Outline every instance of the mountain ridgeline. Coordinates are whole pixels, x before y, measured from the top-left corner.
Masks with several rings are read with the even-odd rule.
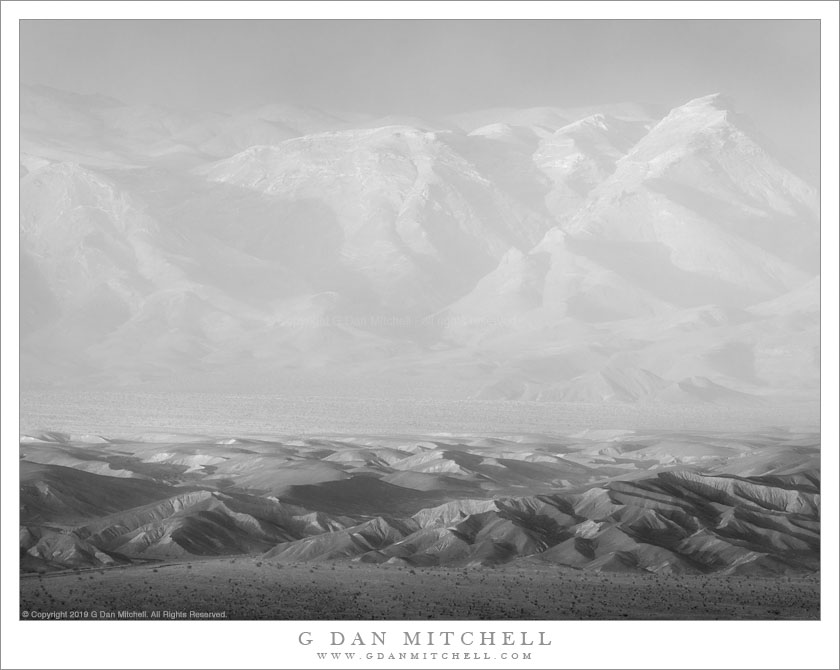
[[[21,88],[21,373],[23,385],[272,391],[290,384],[325,394],[343,384],[375,397],[386,389],[433,398],[443,388],[462,398],[599,402],[751,405],[816,400],[819,390],[819,193],[781,164],[756,130],[720,95],[701,97],[671,111],[627,104],[581,109],[490,110],[440,119],[353,117],[290,105],[269,105],[228,114],[181,112],[34,87]]]
[[[768,429],[752,433],[598,430],[553,437],[544,435],[387,437],[371,436],[266,439],[159,436],[131,440],[49,433],[23,436],[20,446],[20,569],[34,573],[257,555],[281,564],[328,562],[421,567],[531,565],[534,561],[561,569],[609,573],[771,576],[816,573],[820,565],[820,462],[818,434]]]

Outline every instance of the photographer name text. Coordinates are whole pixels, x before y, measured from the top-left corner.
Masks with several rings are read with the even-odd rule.
[[[303,631],[298,636],[298,643],[303,646],[327,644],[332,647],[386,646],[390,644],[400,644],[404,646],[492,646],[550,646],[552,643],[544,632],[518,631],[466,631],[462,632],[448,631],[402,631],[396,635],[396,641],[393,634],[389,635],[386,631],[345,633],[340,631],[332,631],[316,638],[311,631]]]

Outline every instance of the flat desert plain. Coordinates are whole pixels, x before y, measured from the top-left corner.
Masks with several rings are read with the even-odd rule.
[[[161,612],[187,613],[191,611],[223,613],[225,619],[334,620],[519,619],[524,620],[629,620],[710,619],[806,620],[819,618],[819,575],[768,577],[602,573],[565,569],[531,560],[494,568],[480,567],[418,568],[396,565],[371,565],[337,561],[326,564],[286,563],[250,556],[227,559],[217,558],[40,575],[22,578],[22,610],[34,612],[94,612],[99,619],[126,617],[120,612]]]

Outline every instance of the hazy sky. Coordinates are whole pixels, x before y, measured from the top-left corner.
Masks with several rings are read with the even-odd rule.
[[[396,21],[21,21],[21,80],[84,93],[102,93],[129,102],[147,102],[180,107],[223,110],[247,104],[282,100],[332,109],[378,113],[407,113],[429,116],[493,106],[580,105],[624,101],[652,102],[672,106],[711,92],[725,92],[780,147],[796,167],[812,177],[818,172],[820,91],[819,84],[819,21],[561,21],[557,20],[465,21],[414,20]]]

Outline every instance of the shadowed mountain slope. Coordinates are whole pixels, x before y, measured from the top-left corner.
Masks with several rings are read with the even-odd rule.
[[[751,433],[707,433],[663,431],[586,431],[561,437],[536,436],[425,438],[306,437],[281,440],[162,436],[157,440],[118,440],[51,433],[23,437],[21,443],[21,568],[28,571],[107,566],[138,561],[260,554],[280,562],[323,561],[395,562],[413,566],[498,565],[526,559],[593,571],[766,574],[818,571],[820,528],[819,438],[815,434],[769,430]]]

